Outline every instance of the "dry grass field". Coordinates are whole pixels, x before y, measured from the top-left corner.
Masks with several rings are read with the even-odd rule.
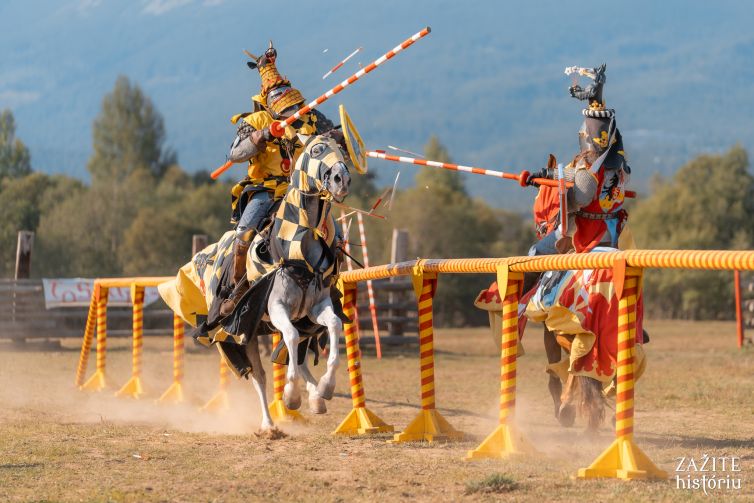
[[[646,347],[650,364],[636,391],[636,442],[660,467],[668,471],[672,479],[658,482],[583,481],[572,478],[578,468],[586,466],[614,439],[609,423],[592,439],[583,433],[583,420],[571,429],[560,428],[554,418],[543,371],[545,362],[539,329],[529,329],[523,343],[527,354],[519,360],[518,423],[542,454],[468,463],[462,459],[496,424],[500,361],[487,329],[436,331],[436,382],[438,410],[457,428],[468,433],[468,440],[457,443],[389,445],[387,435],[365,438],[342,438],[329,435],[350,409],[344,357],[337,389],[327,415],[312,417],[306,426],[281,426],[290,436],[276,441],[253,436],[259,424],[258,406],[250,382],[231,383],[232,411],[219,417],[197,411],[216,389],[218,360],[214,351],[192,351],[187,354],[185,387],[190,401],[184,406],[157,406],[150,398],[136,402],[112,398],[112,393],[86,394],[73,389],[78,350],[73,340],[57,351],[0,351],[0,501],[390,501],[402,499],[421,501],[481,501],[507,499],[519,501],[672,501],[707,500],[703,492],[677,489],[675,469],[678,457],[739,456],[741,490],[711,490],[711,498],[754,500],[754,349],[737,350],[733,323],[654,322],[647,324],[653,341]],[[417,347],[389,350],[380,362],[367,347],[363,364],[368,407],[399,430],[419,412],[419,376]],[[162,392],[170,382],[170,339],[149,337],[145,342],[145,383],[154,396]],[[130,359],[129,340],[111,340],[107,369],[114,385],[124,384],[129,374]]]

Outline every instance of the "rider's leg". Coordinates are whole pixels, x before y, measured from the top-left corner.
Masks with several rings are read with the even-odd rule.
[[[273,205],[272,195],[266,191],[258,191],[251,196],[236,227],[236,239],[234,244],[233,269],[232,277],[233,283],[236,287],[230,297],[221,304],[220,313],[222,317],[230,314],[239,300],[248,289],[248,283],[244,281],[246,274],[246,257],[252,240],[255,234],[260,231],[261,226]]]

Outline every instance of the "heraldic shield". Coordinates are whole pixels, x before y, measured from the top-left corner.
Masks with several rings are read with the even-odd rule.
[[[364,143],[353,123],[344,106],[342,103],[339,107],[340,121],[348,153],[357,172],[364,175],[368,169],[367,165],[366,148]]]

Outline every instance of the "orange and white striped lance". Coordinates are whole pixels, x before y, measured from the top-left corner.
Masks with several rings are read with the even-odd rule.
[[[300,109],[290,117],[283,121],[274,122],[270,127],[270,132],[277,137],[282,137],[286,127],[291,125],[303,116],[327,100],[375,69],[382,64],[430,33],[431,31],[430,27],[426,27],[410,37],[400,44],[357,72]]]
[[[358,80],[365,75],[413,44],[418,40],[429,34],[431,31],[430,27],[426,27],[386,53],[382,56],[323,94],[316,99],[301,108],[290,117],[283,121],[276,121],[271,124],[269,129],[272,135],[276,137],[282,137],[286,128],[330,98]],[[210,175],[212,179],[216,179],[234,164],[231,160],[226,163],[215,170]]]
[[[377,358],[380,359],[382,355],[381,350],[379,331],[374,294],[373,284],[371,280],[367,280],[367,286],[369,305],[374,333]],[[366,236],[363,220],[361,213],[357,213],[357,218],[363,255],[364,266],[368,268],[369,266],[367,245]]]
[[[514,180],[518,181],[522,186],[526,186],[526,180],[530,173],[527,171],[522,171],[519,175],[515,174],[475,167],[429,160],[413,158],[413,157],[398,156],[390,155],[381,150],[374,151],[366,151],[367,157],[377,158],[390,161],[445,169],[455,171],[464,172]],[[554,187],[558,187],[558,181],[541,178],[537,178],[532,181],[540,185],[546,185]]]
[[[368,157],[376,158],[394,162],[404,163],[439,168],[455,171],[477,174],[518,181],[522,187],[526,187],[530,172],[525,170],[518,174],[508,173],[502,171],[492,170],[476,167],[415,158],[402,156],[396,156],[388,154],[385,151],[379,150],[365,152]],[[535,178],[530,181],[538,185],[559,188],[559,181],[545,178]],[[625,191],[625,197],[632,198],[636,198],[636,193],[632,191]],[[572,187],[573,183],[567,182],[566,187]]]
[[[359,47],[350,54],[325,74],[322,78],[323,80],[335,72],[339,69],[348,61],[362,50],[364,48]]]

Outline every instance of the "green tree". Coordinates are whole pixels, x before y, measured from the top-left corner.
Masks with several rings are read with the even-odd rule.
[[[723,155],[702,155],[680,168],[670,180],[655,179],[651,197],[637,203],[632,213],[630,221],[638,246],[642,248],[675,249],[716,249],[751,248],[754,244],[754,179],[748,169],[749,163],[746,151],[737,145]],[[732,275],[728,272],[665,270],[646,274],[646,307],[652,314],[667,317],[704,318],[731,317],[733,304]]]
[[[454,192],[466,194],[466,191],[462,174],[458,172],[439,168],[422,168],[417,173],[415,180],[418,187],[433,190],[436,188],[444,188]],[[426,159],[441,162],[448,163],[452,162],[451,157],[446,148],[434,134],[425,146],[424,150]]]
[[[31,173],[30,154],[28,149],[21,140],[15,137],[16,129],[14,116],[10,110],[6,109],[0,113],[0,180],[7,177],[22,177]]]
[[[104,97],[101,110],[93,125],[93,154],[88,164],[87,168],[91,175],[93,184],[108,183],[121,183],[136,170],[145,170],[158,178],[163,175],[167,168],[176,162],[176,156],[172,151],[164,147],[165,131],[163,118],[137,84],[132,84],[126,76],[119,76],[112,92]]]
[[[3,217],[0,221],[0,249],[3,253],[0,257],[0,277],[6,277],[12,275],[14,269],[17,234],[19,230],[26,230],[37,231],[32,274],[39,275],[43,270],[40,266],[44,261],[38,252],[40,238],[38,228],[42,216],[59,201],[72,191],[82,190],[83,186],[79,181],[60,175],[51,176],[40,173],[33,173],[23,177],[13,178],[6,178],[0,181],[0,206],[3,212]]]

